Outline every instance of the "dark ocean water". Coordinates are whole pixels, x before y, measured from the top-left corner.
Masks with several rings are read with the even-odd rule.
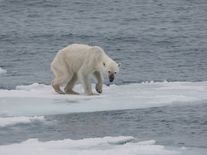
[[[82,43],[101,46],[113,58],[122,64],[116,84],[123,84],[147,81],[161,81],[165,80],[172,81],[207,81],[207,0],[133,0],[129,1],[123,0],[58,0],[0,0],[0,67],[7,70],[7,74],[0,76],[0,89],[13,89],[18,85],[26,85],[36,82],[45,84],[49,84],[52,79],[52,74],[50,70],[50,63],[58,50],[72,43]],[[206,103],[198,105],[180,106],[175,106],[134,110],[58,115],[45,116],[49,124],[36,123],[12,126],[1,128],[0,133],[0,144],[4,144],[23,141],[29,138],[39,138],[43,140],[61,139],[68,138],[76,139],[90,137],[115,136],[124,135],[133,136],[142,139],[156,139],[159,143],[167,145],[177,146],[201,147],[206,149],[207,143],[207,130]],[[55,124],[52,120],[56,120]]]
[[[124,0],[92,0],[88,1],[66,0],[62,0],[58,1],[54,0],[0,0],[0,67],[5,68],[8,72],[1,80],[0,87],[11,89],[20,84],[30,84],[36,82],[49,84],[52,79],[52,73],[50,72],[49,65],[58,50],[72,43],[81,43],[102,46],[109,55],[122,64],[121,70],[117,82],[119,84],[133,82],[150,81],[148,80],[161,81],[165,80],[172,81],[205,81],[207,78],[207,63],[206,59],[207,55],[207,1],[203,0],[191,1],[193,0],[137,0],[126,1]]]
[[[145,109],[114,111],[87,113],[66,114],[60,115],[50,115],[46,116],[46,122],[34,122],[31,124],[19,124],[12,126],[7,126],[0,129],[0,144],[16,143],[24,141],[30,138],[37,138],[42,141],[55,140],[61,140],[69,138],[72,139],[76,139],[100,137],[111,136],[131,136],[136,137],[138,141],[155,139],[159,145],[160,144],[170,146],[180,146],[202,148],[206,148],[207,140],[207,113],[206,115],[207,107],[203,103],[198,105],[158,107]]]

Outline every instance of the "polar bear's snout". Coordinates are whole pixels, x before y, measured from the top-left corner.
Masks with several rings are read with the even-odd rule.
[[[115,77],[114,74],[109,74],[109,81],[112,82],[113,82]]]

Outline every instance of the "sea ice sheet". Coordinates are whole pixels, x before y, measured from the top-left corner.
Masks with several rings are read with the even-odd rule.
[[[144,83],[139,83],[123,85],[111,85],[110,87],[104,86],[103,94],[99,95],[92,96],[76,95],[62,95],[56,94],[50,86],[42,84],[35,83],[31,85],[25,86],[17,86],[15,90],[0,90],[0,116],[36,116],[54,114],[58,114],[80,112],[84,112],[107,111],[112,110],[133,109],[154,107],[165,106],[175,104],[187,104],[192,103],[194,104],[206,101],[207,99],[207,82],[148,82]],[[78,84],[75,91],[83,92],[82,87]]]

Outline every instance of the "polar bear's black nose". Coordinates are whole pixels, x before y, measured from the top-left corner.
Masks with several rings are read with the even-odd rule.
[[[114,78],[114,74],[110,74],[112,75],[109,75],[109,81],[112,82],[113,82]]]

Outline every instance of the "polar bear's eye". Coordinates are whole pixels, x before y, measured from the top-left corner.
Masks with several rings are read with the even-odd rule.
[[[109,70],[108,73],[111,73]]]
[[[105,62],[103,62],[103,66],[106,66]]]

